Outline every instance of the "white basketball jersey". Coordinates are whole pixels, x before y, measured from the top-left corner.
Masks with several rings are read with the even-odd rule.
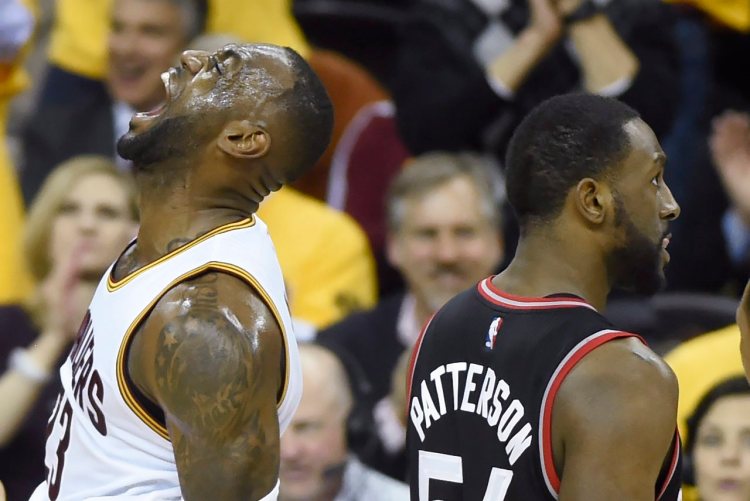
[[[175,285],[207,271],[223,272],[239,278],[264,299],[282,329],[286,358],[286,378],[278,403],[279,431],[284,431],[291,420],[301,397],[302,386],[301,369],[281,272],[273,245],[263,222],[255,217],[217,228],[117,282],[112,279],[112,266],[100,282],[71,353],[60,371],[63,389],[49,423],[46,450],[47,481],[38,487],[31,500],[74,501],[110,498],[144,501],[182,499],[172,445],[163,421],[163,413],[140,393],[127,374],[127,359],[133,335],[156,302]],[[265,499],[276,499],[277,486]]]

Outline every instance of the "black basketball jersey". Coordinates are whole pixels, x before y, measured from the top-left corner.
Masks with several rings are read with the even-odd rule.
[[[560,483],[553,461],[551,443],[551,423],[552,405],[558,389],[568,373],[587,353],[611,340],[636,335],[617,330],[587,302],[573,295],[556,295],[543,298],[521,298],[498,291],[489,278],[448,302],[427,325],[414,349],[408,407],[407,445],[410,462],[411,500],[416,501],[444,500],[449,501],[527,501],[557,499]],[[679,437],[675,431],[675,438],[655,489],[655,499],[677,501],[681,485]]]

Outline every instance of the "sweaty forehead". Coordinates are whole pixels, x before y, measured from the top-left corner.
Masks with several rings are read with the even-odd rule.
[[[293,62],[287,51],[280,47],[269,45],[264,45],[230,44],[215,53],[217,56],[223,53],[229,52],[233,52],[241,59],[243,68],[246,72],[261,68],[265,70],[280,84],[285,87],[293,85],[294,80],[292,70]]]
[[[616,168],[618,178],[622,180],[630,178],[637,181],[652,170],[655,166],[664,162],[666,158],[662,149],[656,137],[650,127],[640,119],[633,119],[626,123],[623,127],[628,143],[625,155]]]
[[[663,151],[653,131],[644,121],[639,118],[635,118],[627,122],[623,127],[629,138],[630,147],[633,152],[640,152],[651,158],[658,154],[663,154]]]

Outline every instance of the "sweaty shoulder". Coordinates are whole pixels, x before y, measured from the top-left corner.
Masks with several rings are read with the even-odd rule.
[[[643,391],[663,393],[665,397],[677,398],[677,381],[675,375],[666,363],[647,346],[636,337],[625,337],[606,342],[589,353],[572,369],[560,390],[560,395],[564,398],[566,393],[577,393],[583,390],[601,392],[605,384],[609,390],[621,392],[642,394]]]
[[[153,398],[158,391],[156,381],[159,370],[159,361],[163,359],[164,351],[177,346],[185,355],[191,353],[199,357],[216,350],[240,353],[250,353],[260,363],[274,362],[277,367],[283,350],[281,328],[271,310],[258,293],[245,282],[233,276],[219,272],[209,272],[176,285],[161,297],[139,330],[132,347],[129,365],[132,379]]]
[[[675,376],[663,360],[636,338],[630,337],[610,341],[596,348],[581,359],[563,381],[554,403],[552,422],[552,444],[555,467],[562,477],[561,498],[576,499],[603,499],[605,495],[617,498],[639,499],[647,495],[653,496],[653,490],[675,437],[678,388]],[[600,479],[592,471],[597,470],[597,461],[610,466]]]
[[[283,388],[285,367],[280,327],[269,308],[249,285],[232,276],[218,272],[209,272],[176,286],[160,299],[136,337],[128,360],[132,378],[163,411],[167,432],[173,445],[180,485],[186,499],[238,499],[259,498],[273,487],[277,477],[279,426],[276,404]]]

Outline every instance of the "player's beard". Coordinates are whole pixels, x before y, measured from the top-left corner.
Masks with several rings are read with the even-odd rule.
[[[614,272],[616,286],[639,294],[650,295],[660,291],[665,285],[665,278],[662,263],[662,239],[655,243],[642,233],[635,225],[617,195],[615,197],[616,211],[616,224],[624,233],[624,243],[615,249],[610,256],[611,268]]]
[[[172,159],[185,158],[197,149],[197,139],[193,133],[195,129],[194,120],[187,116],[177,116],[163,119],[144,132],[137,134],[130,130],[117,141],[117,152],[123,158],[132,162],[135,171],[151,171],[155,165]]]

